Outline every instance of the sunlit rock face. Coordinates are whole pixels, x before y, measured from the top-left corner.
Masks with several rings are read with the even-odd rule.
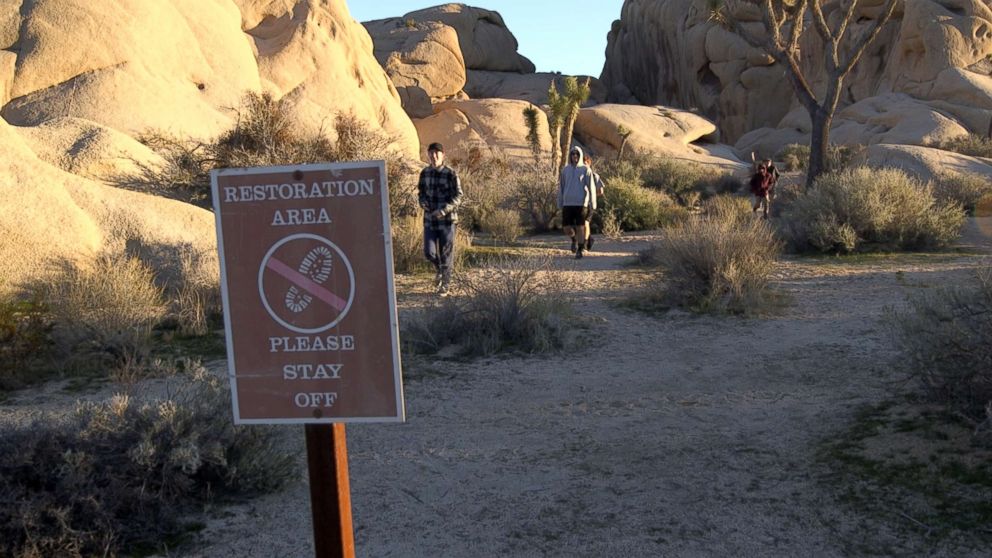
[[[606,63],[601,76],[610,100],[672,105],[695,110],[715,121],[725,140],[735,141],[750,132],[763,128],[762,137],[794,138],[809,132],[789,110],[797,108],[793,92],[781,68],[768,57],[710,19],[706,0],[625,0],[621,17],[610,31]],[[992,13],[983,2],[972,0],[937,1],[929,0],[905,0],[846,80],[840,108],[881,95],[898,92],[925,104],[924,110],[933,114],[923,118],[901,109],[885,110],[883,98],[877,104],[889,114],[862,128],[864,133],[850,133],[855,127],[834,120],[844,131],[844,142],[871,143],[881,141],[890,131],[907,141],[904,130],[917,126],[921,135],[914,143],[969,131],[987,133],[992,107],[992,64],[987,60],[992,51]],[[801,39],[803,66],[815,91],[823,91],[823,42],[812,28]],[[873,25],[885,0],[871,0],[860,5],[847,33],[857,36]],[[757,5],[744,5],[733,15],[758,34],[763,30]],[[829,24],[837,25],[840,3],[827,0],[823,8]],[[738,150],[757,144],[752,136]],[[861,112],[853,118],[855,123],[865,115]]]
[[[214,221],[210,212],[179,202],[106,185],[113,176],[161,164],[161,159],[134,139],[141,133],[156,132],[205,141],[232,127],[240,101],[247,92],[266,92],[291,101],[301,126],[333,134],[333,120],[338,113],[351,114],[394,137],[398,147],[414,158],[420,149],[416,128],[402,109],[397,92],[373,55],[371,38],[340,0],[35,0],[25,2],[0,0],[0,180],[9,191],[0,197],[0,291],[22,287],[61,261],[85,262],[106,251],[120,254],[132,241],[209,253],[214,251]]]

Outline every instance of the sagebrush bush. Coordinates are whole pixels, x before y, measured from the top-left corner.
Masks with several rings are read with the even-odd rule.
[[[970,418],[977,424],[992,420],[992,316],[992,267],[986,267],[978,272],[977,285],[946,288],[913,297],[907,310],[890,312],[890,316],[906,367],[931,399],[944,405],[953,413]],[[992,439],[991,424],[986,424],[985,435]]]
[[[956,137],[934,143],[929,146],[969,156],[980,157],[992,157],[992,138],[972,133]]]
[[[515,260],[505,259],[494,261],[474,273],[458,278],[459,288],[464,291],[464,296],[451,297],[432,303],[420,313],[412,315],[404,325],[403,342],[408,349],[420,353],[434,353],[449,345],[457,345],[461,354],[468,356],[487,355],[499,352],[516,351],[531,353],[558,350],[566,345],[568,324],[572,317],[571,306],[564,293],[562,273],[552,267],[550,260],[528,258]]]
[[[673,202],[667,194],[615,178],[609,182],[608,189],[598,211],[601,215],[612,214],[619,224],[620,229],[626,231],[648,230],[660,228],[679,222],[687,216],[687,211]]]
[[[702,210],[703,214],[708,217],[714,219],[735,222],[746,222],[754,220],[755,216],[750,201],[746,198],[740,196],[728,195],[718,195],[708,199],[703,203]]]
[[[517,206],[525,217],[527,227],[536,232],[544,232],[552,230],[560,224],[560,210],[557,205],[558,185],[556,177],[539,166],[528,166],[519,169],[510,176],[513,185],[512,190],[517,202]]]
[[[974,215],[977,207],[983,205],[988,205],[992,208],[992,184],[988,177],[971,173],[948,173],[937,177],[934,187],[935,198],[940,202],[953,202],[961,205],[966,212]]]
[[[0,430],[0,502],[0,555],[16,557],[64,556],[114,556],[140,549],[160,551],[163,539],[181,534],[184,522],[208,501],[271,491],[283,485],[297,473],[296,457],[276,448],[275,429],[234,427],[230,415],[230,395],[225,385],[196,362],[189,362],[170,395],[160,398],[119,395],[100,403],[80,403],[75,412],[63,417],[52,417],[27,425],[6,426]]]
[[[664,192],[684,206],[692,207],[699,201],[702,193],[716,178],[716,173],[700,164],[695,162],[662,157],[651,159],[642,170],[642,178],[646,187]]]
[[[824,164],[826,172],[838,171],[848,168],[852,163],[864,150],[864,146],[858,145],[854,146],[829,144],[827,148],[827,158]],[[782,148],[776,155],[776,159],[782,161],[784,171],[804,171],[809,167],[810,146],[801,144],[789,144]]]
[[[137,258],[120,255],[105,254],[98,257],[88,265],[65,264],[61,273],[51,278],[40,287],[44,301],[48,304],[55,327],[53,334],[60,351],[68,355],[106,357],[110,366],[148,353],[151,329],[167,314],[168,307],[151,269]]]
[[[736,313],[755,313],[763,309],[767,296],[767,288],[775,262],[781,251],[781,244],[765,221],[758,219],[740,219],[734,210],[723,213],[693,218],[663,231],[661,239],[642,256],[643,262],[660,267],[663,279],[649,296],[668,304],[704,311],[715,310]]]
[[[959,236],[965,217],[963,210],[955,203],[942,203],[935,200],[930,186],[920,183],[899,170],[861,167],[821,176],[813,188],[803,193],[781,211],[781,230],[795,251],[847,252],[873,250],[915,250],[946,246]]]
[[[521,225],[521,214],[515,209],[498,208],[493,211],[487,213],[480,225],[483,231],[490,233],[493,239],[499,242],[506,243],[511,243],[516,241],[523,233],[523,228]]]

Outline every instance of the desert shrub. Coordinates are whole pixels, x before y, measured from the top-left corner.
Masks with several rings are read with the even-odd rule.
[[[537,232],[543,232],[553,230],[559,224],[560,210],[557,205],[558,185],[555,176],[543,169],[536,166],[519,168],[509,177],[513,182],[513,190],[519,210],[523,213],[528,227]]]
[[[609,182],[609,188],[598,211],[601,215],[612,214],[623,231],[631,231],[656,229],[670,225],[684,219],[687,214],[686,210],[678,206],[664,193],[640,186],[635,183],[614,179]]]
[[[912,250],[945,246],[957,238],[964,220],[964,213],[956,203],[941,203],[934,200],[930,186],[918,182],[899,170],[861,167],[821,176],[812,189],[803,193],[781,213],[781,230],[796,251],[847,252],[873,250]]]
[[[476,161],[473,165],[457,169],[463,192],[462,201],[458,211],[460,221],[466,229],[476,231],[485,230],[484,223],[491,221],[491,215],[498,210],[516,206],[517,202],[513,188],[506,184],[505,176],[510,172],[506,162],[502,160],[489,158]]]
[[[53,324],[47,306],[38,295],[24,297],[13,293],[0,298],[0,389],[11,389],[19,387],[30,381],[38,379],[39,363],[46,361],[50,356],[52,343],[51,332]]]
[[[210,501],[274,490],[295,476],[296,457],[273,447],[277,440],[273,428],[235,427],[230,419],[230,396],[225,386],[198,364],[189,362],[170,395],[159,398],[119,395],[100,403],[81,403],[68,416],[47,418],[28,425],[9,425],[0,429],[0,502],[0,556],[114,556],[142,549],[158,549],[163,539],[181,534],[188,517]]]
[[[771,228],[761,219],[738,219],[735,212],[729,212],[694,218],[663,231],[661,239],[642,256],[642,261],[660,267],[663,277],[655,291],[647,294],[648,298],[670,305],[675,305],[703,311],[713,310],[737,313],[751,313],[760,310],[766,298],[769,280],[776,260],[781,251],[781,245]]]
[[[944,405],[951,411],[969,418],[977,424],[992,420],[992,316],[992,267],[986,267],[978,273],[977,284],[972,286],[947,288],[911,298],[908,310],[890,312],[891,322],[894,326],[906,366],[932,400]],[[991,424],[986,424],[985,433],[992,440]]]
[[[948,139],[937,142],[930,145],[932,147],[969,156],[980,157],[992,157],[992,138],[972,133]]]
[[[851,166],[852,162],[864,151],[864,146],[859,145],[851,146],[830,144],[827,149],[827,159],[824,166],[827,172],[843,170]],[[789,144],[782,148],[776,155],[776,159],[782,161],[784,171],[804,171],[809,167],[810,149],[809,145],[795,144]]]
[[[493,261],[473,274],[460,277],[459,282],[465,296],[447,298],[431,304],[418,314],[412,315],[404,326],[403,340],[408,350],[421,353],[435,353],[446,346],[457,345],[461,354],[468,356],[487,355],[499,352],[518,351],[531,353],[551,351],[565,347],[567,324],[571,318],[571,307],[565,296],[561,272],[554,269],[548,259],[525,258],[516,260],[504,259]]]
[[[523,234],[523,229],[520,222],[522,218],[516,209],[498,208],[487,213],[485,219],[480,223],[481,229],[491,234],[493,239],[499,242],[507,243],[511,243],[517,240]]]
[[[55,326],[53,333],[58,349],[65,354],[84,357],[104,356],[110,366],[148,354],[151,329],[168,313],[161,288],[156,285],[152,271],[137,258],[117,255],[102,255],[88,265],[65,264],[62,272],[41,286],[43,298],[49,306]]]
[[[713,181],[715,173],[702,165],[694,162],[662,157],[654,158],[641,172],[645,187],[663,191],[684,206],[693,207],[698,203],[705,188]]]
[[[934,195],[938,202],[953,202],[961,205],[968,214],[974,214],[977,207],[984,203],[992,205],[992,184],[986,176],[970,173],[950,173],[938,176],[934,186]]]
[[[120,177],[116,180],[118,185],[180,199],[206,207],[211,207],[209,171],[214,168],[234,168],[298,164],[333,161],[386,160],[391,209],[394,216],[412,213],[417,210],[416,189],[416,169],[395,146],[395,139],[349,113],[338,113],[333,122],[334,142],[329,131],[301,126],[294,116],[291,101],[274,99],[271,95],[251,92],[244,96],[236,112],[236,124],[212,142],[200,142],[177,138],[155,131],[144,133],[139,139],[163,157],[165,165],[155,167],[138,162],[140,170],[137,175]]]
[[[623,231],[619,220],[614,211],[605,211],[599,213],[601,219],[601,223],[599,227],[600,232],[609,239],[616,240],[620,239],[622,237]]]
[[[754,220],[755,215],[752,210],[752,206],[748,199],[740,196],[724,195],[719,195],[708,199],[703,204],[702,209],[705,216],[714,219],[735,222],[745,222]]]

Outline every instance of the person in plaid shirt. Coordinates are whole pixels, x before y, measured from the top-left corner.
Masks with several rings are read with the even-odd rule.
[[[434,142],[428,146],[428,157],[430,165],[421,171],[418,184],[418,197],[420,207],[424,209],[424,256],[436,267],[435,287],[441,296],[446,296],[449,292],[451,277],[451,270],[454,258],[454,240],[457,217],[457,208],[462,198],[462,189],[456,172],[444,164],[444,150],[442,144]]]

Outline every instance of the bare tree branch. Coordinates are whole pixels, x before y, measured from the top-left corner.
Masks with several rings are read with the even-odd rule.
[[[789,43],[787,46],[787,51],[794,54],[798,48],[798,44],[804,27],[803,24],[807,7],[807,0],[800,0],[793,18],[793,26],[791,30]]]
[[[820,4],[820,0],[813,0],[811,7],[812,7],[813,19],[814,25],[818,32],[824,40],[826,42],[833,42],[834,38],[825,20]]]
[[[868,46],[875,38],[890,18],[894,10],[896,4],[896,0],[888,0],[888,1],[883,11],[876,21],[874,26],[858,40],[851,51],[850,58],[847,62],[842,65],[841,77],[846,76],[856,64]]]
[[[849,4],[843,17],[838,26],[835,36],[838,42],[842,42],[857,5],[859,4],[859,0],[849,0]]]

